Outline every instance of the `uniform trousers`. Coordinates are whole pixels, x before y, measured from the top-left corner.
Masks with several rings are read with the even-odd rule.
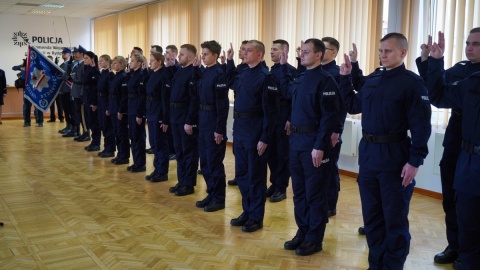
[[[289,136],[287,136],[284,127],[285,123],[277,123],[274,130],[275,130],[273,140],[272,138],[273,143],[269,145],[268,164],[270,171],[270,182],[274,187],[276,192],[280,192],[285,193],[288,186],[290,176],[289,159]]]
[[[128,126],[129,124],[128,130],[129,138],[131,142],[132,155],[133,159],[133,163],[137,165],[142,166],[146,164],[146,137],[145,120],[144,116],[140,125],[137,123],[135,115],[128,115]]]
[[[149,135],[154,142],[155,147],[152,147],[154,154],[154,158],[153,163],[156,173],[163,175],[168,174],[169,162],[169,152],[168,137],[168,133],[163,131],[160,127],[159,120],[149,116],[148,125]],[[170,126],[167,128],[169,129],[172,127]]]
[[[198,163],[199,156],[198,155],[198,129],[194,127],[193,130],[193,134],[189,135],[185,132],[184,128],[184,124],[171,124],[172,132],[177,162],[177,175],[179,183],[185,186],[195,186],[196,182]]]
[[[97,112],[99,128],[102,132],[104,137],[104,150],[102,151],[109,152],[115,152],[115,137],[112,125],[111,115],[106,117],[105,111],[106,113],[108,97],[98,97],[98,103]]]

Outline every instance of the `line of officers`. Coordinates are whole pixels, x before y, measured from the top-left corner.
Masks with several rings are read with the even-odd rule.
[[[334,38],[308,39],[297,49],[298,69],[287,64],[289,45],[285,40],[275,40],[270,51],[274,64],[269,71],[264,61],[265,45],[257,40],[243,41],[238,54],[243,63],[235,65],[232,44],[226,53],[216,41],[207,41],[201,44],[202,51],[199,57],[195,45],[185,44],[180,47],[177,62],[175,53],[162,54],[161,46],[151,46],[148,69],[141,49],[135,46],[127,68],[127,60],[121,56],[114,57],[109,71],[110,59],[107,55],[98,56],[80,47],[74,51],[76,60],[62,63],[66,75],[65,80],[73,82],[69,99],[71,107],[64,136],[75,136],[80,142],[79,125],[83,121],[85,134],[91,128],[92,140],[86,151],[99,151],[101,132],[104,137],[104,150],[97,154],[101,157],[113,157],[112,164],[128,164],[131,149],[134,163],[126,168],[132,172],[145,172],[146,120],[154,158],[154,171],[145,177],[150,182],[168,181],[168,130],[171,130],[177,161],[177,184],[168,190],[180,197],[194,193],[198,162],[207,185],[207,196],[195,205],[209,213],[225,208],[226,177],[223,162],[226,149],[226,125],[229,108],[228,90],[233,89],[235,97],[233,117],[235,168],[235,179],[242,196],[242,213],[231,221],[231,225],[241,227],[243,232],[254,232],[263,227],[266,197],[273,202],[285,200],[289,175],[292,179],[294,214],[298,229],[294,237],[285,243],[284,248],[302,256],[321,251],[328,216],[335,215],[339,189],[338,162],[343,126],[347,111],[351,114],[362,113],[363,137],[359,146],[359,186],[369,253],[369,269],[402,269],[410,248],[410,237],[408,219],[409,204],[415,183],[414,178],[428,153],[427,143],[431,133],[429,93],[447,104],[449,89],[443,91],[442,75],[436,77],[435,85],[427,79],[430,93],[421,77],[406,69],[403,62],[408,49],[407,39],[400,33],[390,33],[382,38],[379,54],[382,67],[365,78],[356,61],[356,47],[346,56],[344,65],[337,66],[335,61],[340,45]],[[479,132],[465,142],[469,158],[478,158]],[[466,270],[478,258],[468,257],[461,244],[458,251]],[[267,167],[270,167],[272,185],[266,189]],[[469,168],[470,179],[478,179],[478,169]],[[74,94],[75,85],[81,89],[80,95]],[[65,61],[70,56],[66,48],[63,53]],[[428,66],[428,74],[433,73],[434,64]],[[468,237],[478,234],[470,229]]]

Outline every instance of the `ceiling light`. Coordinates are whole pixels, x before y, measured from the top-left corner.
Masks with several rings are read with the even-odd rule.
[[[58,4],[43,4],[39,6],[43,8],[59,9],[64,7],[64,5]]]
[[[48,14],[51,12],[48,10],[31,10],[27,13],[34,14]]]

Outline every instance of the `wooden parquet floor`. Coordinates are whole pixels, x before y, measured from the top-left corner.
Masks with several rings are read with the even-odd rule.
[[[59,123],[45,123],[43,128],[33,126],[24,129],[22,120],[4,120],[0,128],[0,220],[6,224],[0,228],[0,269],[366,269],[368,252],[365,237],[357,235],[357,227],[362,224],[360,201],[356,183],[353,178],[343,177],[337,216],[331,219],[327,227],[323,251],[309,257],[301,257],[283,249],[284,242],[292,238],[296,230],[293,214],[292,191],[289,187],[287,201],[273,204],[267,201],[264,228],[254,233],[243,233],[240,228],[230,226],[229,221],[241,213],[241,198],[237,187],[227,187],[227,208],[211,214],[195,207],[194,202],[205,197],[205,182],[199,174],[195,195],[176,197],[168,192],[168,188],[176,183],[176,162],[170,162],[169,182],[151,184],[144,180],[145,173],[132,174],[126,171],[126,165],[118,166],[111,164],[109,159],[102,159],[82,149],[87,144],[60,137],[56,131],[64,127]],[[444,234],[445,228],[440,200],[415,194],[412,200],[410,216],[412,239],[410,254],[405,269],[452,269],[451,265],[443,266],[432,263],[434,254],[444,249],[446,242]],[[228,180],[234,176],[232,149],[227,149],[226,167]],[[152,170],[152,155],[147,156],[147,174]]]

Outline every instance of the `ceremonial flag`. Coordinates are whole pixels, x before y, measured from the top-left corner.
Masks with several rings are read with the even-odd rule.
[[[25,73],[26,71],[26,82],[24,92],[24,97],[31,101],[31,102],[35,107],[44,112],[48,112],[50,106],[55,99],[63,82],[62,77],[64,71],[45,56],[33,45],[29,45],[28,50],[27,63]]]

